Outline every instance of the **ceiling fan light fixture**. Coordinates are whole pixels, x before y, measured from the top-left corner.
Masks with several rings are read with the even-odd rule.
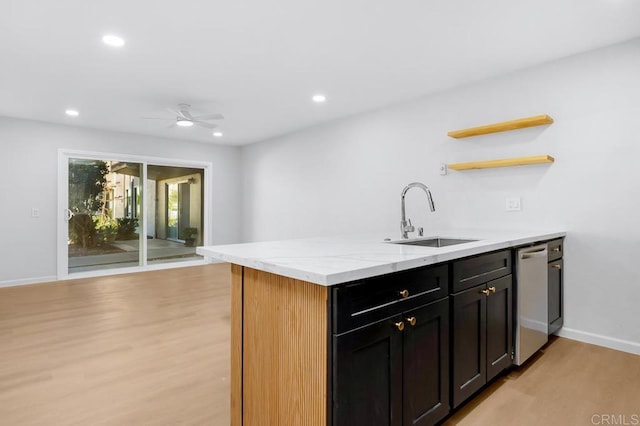
[[[326,96],[322,94],[315,94],[312,98],[312,100],[316,103],[322,103],[326,101]]]
[[[104,36],[103,36],[102,40],[104,44],[114,47],[120,47],[124,46],[125,42],[124,39],[118,36],[112,34],[108,34]]]
[[[214,133],[213,131],[213,136],[219,138],[223,136],[223,133],[219,131],[215,131]]]
[[[190,127],[194,125],[193,121],[185,119],[181,119],[179,118],[176,123],[178,126],[183,127]]]

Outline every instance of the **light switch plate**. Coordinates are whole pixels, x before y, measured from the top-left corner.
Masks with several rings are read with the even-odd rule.
[[[446,175],[447,173],[447,165],[445,163],[441,163],[439,169],[439,174],[442,175]]]
[[[511,198],[506,198],[505,209],[507,211],[520,211],[521,209],[521,198],[519,197],[509,197]]]

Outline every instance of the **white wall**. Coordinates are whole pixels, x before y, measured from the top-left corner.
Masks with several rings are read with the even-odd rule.
[[[240,152],[237,148],[111,132],[83,129],[39,122],[0,117],[0,192],[2,199],[0,206],[0,282],[33,281],[56,278],[57,188],[57,161],[59,148],[212,162],[212,226],[210,237],[214,244],[238,242],[239,238],[239,207]],[[31,218],[31,208],[39,208],[40,218]]]
[[[631,42],[595,51],[426,97],[417,101],[355,117],[243,148],[243,240],[249,241],[363,232],[386,232],[398,237],[400,190],[414,179],[431,187],[438,212],[427,214],[424,194],[414,190],[408,194],[408,212],[414,223],[428,229],[449,228],[529,229],[550,227],[566,229],[566,334],[580,339],[640,351],[640,271],[634,263],[640,258],[640,166],[640,142],[636,133],[640,117],[640,38]],[[545,113],[556,119],[553,125],[459,140],[446,137],[446,131]],[[438,174],[438,164],[549,153],[556,158],[555,164]],[[505,197],[522,196],[522,212],[505,212]],[[340,99],[333,95],[331,102],[340,103]]]

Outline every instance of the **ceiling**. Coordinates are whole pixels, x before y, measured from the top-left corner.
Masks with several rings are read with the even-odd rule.
[[[0,18],[0,115],[72,125],[212,143],[245,145],[331,120],[393,104],[437,91],[640,36],[640,0],[552,0],[526,1],[500,0],[314,0],[276,0],[268,2],[255,0],[137,0],[88,1],[84,0],[6,0]],[[194,114],[220,112],[226,117],[219,126],[225,136],[216,139],[206,128],[167,128],[168,122],[141,119],[147,115],[172,115],[165,110],[180,103],[191,103]],[[105,46],[100,39],[109,32],[124,37],[126,45],[120,49]],[[328,102],[313,104],[312,94],[325,93]],[[77,108],[81,114],[74,118],[64,115],[66,108]]]

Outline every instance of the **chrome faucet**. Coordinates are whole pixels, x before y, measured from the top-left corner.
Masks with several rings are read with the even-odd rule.
[[[408,185],[402,190],[401,197],[401,233],[402,239],[408,239],[408,232],[415,232],[415,227],[411,223],[411,219],[406,219],[405,204],[405,196],[409,189],[416,187],[420,188],[424,190],[427,196],[428,201],[431,212],[435,212],[435,208],[431,193],[428,187],[421,183],[417,182],[413,182]],[[418,229],[422,231],[422,227]],[[420,232],[421,237],[423,232]]]

